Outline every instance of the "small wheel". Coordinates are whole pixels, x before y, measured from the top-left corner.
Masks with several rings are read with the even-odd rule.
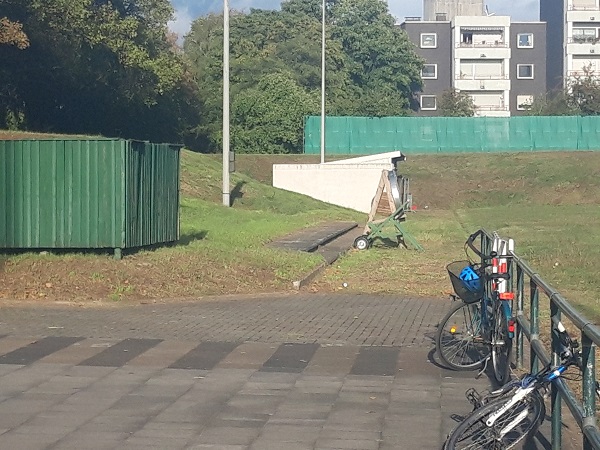
[[[440,323],[435,338],[435,342],[439,357],[447,367],[456,370],[473,370],[481,368],[489,353],[490,349],[489,342],[482,336],[481,309],[480,302],[469,304],[461,302],[456,302]]]
[[[354,247],[359,250],[365,250],[369,248],[370,246],[370,242],[367,236],[366,235],[362,235],[362,236],[357,237],[354,242]]]
[[[464,419],[449,436],[444,446],[445,450],[511,449],[524,439],[536,432],[545,416],[545,407],[544,400],[536,390],[519,401],[501,415],[492,426],[487,426],[486,421],[490,416],[500,410],[509,401],[510,397],[501,397],[474,411]]]

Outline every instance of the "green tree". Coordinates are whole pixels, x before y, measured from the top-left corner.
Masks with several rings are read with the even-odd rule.
[[[443,92],[440,99],[439,110],[441,116],[454,117],[470,117],[474,116],[475,110],[475,106],[472,97],[465,92],[454,89],[450,89]]]
[[[560,116],[579,115],[579,109],[574,109],[570,103],[569,97],[566,91],[558,91],[546,94],[535,96],[531,105],[527,109],[525,115],[532,116]]]
[[[568,84],[566,92],[568,103],[572,111],[576,111],[581,115],[587,116],[600,114],[600,82],[591,67],[585,67],[582,75],[574,77]]]
[[[327,0],[326,57],[326,113],[332,115],[361,115],[378,116],[407,114],[415,92],[420,88],[421,62],[406,34],[395,25],[386,3],[381,0]],[[249,90],[253,99],[259,96],[258,84],[272,75],[285,73],[291,89],[299,89],[317,105],[311,113],[318,113],[318,100],[321,94],[321,57],[322,13],[320,0],[289,0],[283,2],[281,11],[251,10],[250,14],[232,14],[230,28],[231,48],[230,57],[232,116],[236,117],[239,148],[259,148],[249,144],[247,136],[260,137],[262,143],[266,137],[259,133],[259,116],[253,113],[252,121],[246,118],[247,109]],[[220,150],[222,109],[222,16],[206,16],[195,21],[184,45],[185,54],[190,62],[201,93],[204,113],[201,122],[195,130],[201,151],[215,152]],[[280,139],[278,146],[261,146],[277,152],[302,151],[301,139]],[[296,117],[297,112],[293,103],[285,102],[280,105],[271,105],[281,116]],[[265,116],[264,127],[272,129],[273,120]],[[262,97],[270,95],[263,91]]]
[[[263,76],[254,88],[243,91],[235,99],[232,105],[233,114],[232,119],[232,146],[236,152],[245,153],[294,153],[301,147],[303,140],[304,117],[309,114],[314,114],[318,109],[318,102],[300,86],[296,82],[290,73],[278,72]]]
[[[384,110],[378,111],[371,111],[371,115],[405,115],[410,106],[416,91],[420,89],[422,83],[420,76],[423,61],[414,53],[414,47],[405,32],[395,25],[395,19],[389,14],[387,3],[381,0],[340,0],[332,9],[334,28],[332,36],[339,41],[350,62],[350,79],[367,95],[361,95],[360,109],[364,109],[373,95],[376,99],[390,92],[399,93],[392,98]],[[359,115],[361,110],[354,113]]]
[[[173,10],[168,0],[0,0],[10,21],[22,23],[31,46],[18,54],[6,46],[0,46],[0,59],[7,62],[0,69],[0,111],[13,108],[15,104],[22,106],[28,126],[32,129],[144,138],[160,138],[175,137],[173,129],[149,127],[144,120],[164,110],[161,103],[186,103],[180,96],[184,90],[184,63],[167,39],[167,21],[171,18]]]

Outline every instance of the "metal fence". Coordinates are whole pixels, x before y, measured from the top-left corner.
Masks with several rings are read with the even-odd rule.
[[[399,150],[406,154],[424,154],[474,152],[577,151],[600,151],[600,117],[596,116],[524,117],[384,117],[380,118],[368,117],[339,117],[331,116],[326,118],[325,130],[326,134],[325,150],[326,154],[365,155]],[[311,116],[305,119],[304,138],[304,153],[309,154],[320,154],[321,117]]]
[[[564,402],[583,433],[583,450],[600,449],[600,432],[597,425],[596,410],[596,367],[595,356],[596,348],[600,343],[600,328],[582,315],[556,290],[551,286],[516,253],[512,251],[509,271],[511,275],[509,282],[515,291],[515,302],[513,312],[517,319],[516,358],[517,369],[525,366],[526,349],[529,356],[529,373],[535,373],[542,366],[551,362],[556,365],[560,364],[560,343],[555,340],[555,334],[551,333],[551,324],[553,320],[562,320],[563,316],[567,318],[573,326],[579,329],[583,363],[581,402],[561,377],[552,382],[551,390],[552,432],[551,441],[553,450],[560,450],[562,442],[562,403]],[[484,254],[490,254],[494,237],[483,229],[481,247]],[[549,308],[549,319],[540,314],[545,305]],[[552,342],[545,344],[540,336],[553,336]],[[550,346],[550,357],[546,351]]]

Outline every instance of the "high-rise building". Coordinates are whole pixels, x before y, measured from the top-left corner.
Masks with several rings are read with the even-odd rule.
[[[573,78],[590,73],[600,73],[600,5],[599,0],[540,0],[540,19],[547,22],[548,28],[553,31],[548,34],[548,51],[547,67],[548,87],[552,89],[565,87]]]
[[[457,16],[480,16],[484,15],[484,0],[463,0],[459,1],[455,0],[424,0],[423,5],[423,15],[424,21],[451,21]]]
[[[407,18],[401,25],[415,45],[417,53],[425,60],[422,75],[424,85],[419,97],[420,115],[439,115],[439,102],[444,92],[453,89],[467,93],[473,100],[476,115],[501,117],[523,114],[535,96],[546,93],[546,24],[541,22],[511,22],[510,17],[484,14],[483,1],[445,0],[424,0],[427,20],[415,17]],[[456,14],[467,10],[471,15]]]

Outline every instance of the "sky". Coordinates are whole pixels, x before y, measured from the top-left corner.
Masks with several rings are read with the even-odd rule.
[[[176,20],[170,23],[170,28],[180,36],[184,36],[188,31],[192,21],[209,13],[220,13],[223,9],[223,0],[170,0],[176,10]],[[539,0],[523,0],[519,1],[495,0],[486,0],[489,12],[498,15],[510,15],[513,21],[534,21],[539,20]],[[422,16],[422,1],[416,0],[388,0],[390,13],[397,18],[400,23],[405,17],[416,16]],[[230,0],[230,8],[240,11],[248,11],[252,8],[261,9],[280,9],[281,0]]]

